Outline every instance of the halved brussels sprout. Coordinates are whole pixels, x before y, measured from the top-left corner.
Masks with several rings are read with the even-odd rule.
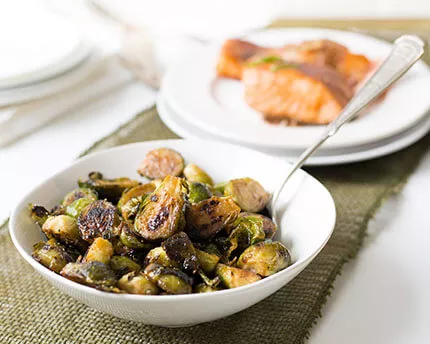
[[[42,226],[45,222],[50,214],[48,210],[44,207],[39,205],[31,204],[30,202],[29,207],[30,211],[30,215],[33,221],[37,224],[42,227]]]
[[[65,214],[74,218],[78,218],[83,209],[84,209],[89,205],[95,201],[89,198],[81,198],[76,200],[65,208]]]
[[[161,246],[153,249],[148,253],[145,259],[145,265],[154,264],[160,265],[164,267],[179,267],[179,264],[173,260],[169,258],[165,250]]]
[[[230,288],[234,288],[246,285],[257,281],[261,279],[259,275],[249,271],[238,268],[233,267],[219,263],[216,268],[216,274],[220,277],[221,281],[225,287]]]
[[[105,239],[110,239],[116,234],[117,228],[120,222],[116,209],[111,203],[105,200],[98,200],[87,206],[81,213],[78,218],[77,224],[81,237],[88,242],[92,242],[97,237],[101,237]]]
[[[153,283],[165,291],[170,294],[188,294],[192,292],[193,278],[187,275],[187,274],[176,268],[168,268],[155,264],[150,264],[145,268],[144,272],[146,277]]]
[[[78,185],[82,188],[89,188],[95,190],[98,194],[100,199],[106,199],[113,202],[117,202],[121,196],[123,192],[127,189],[133,188],[141,184],[137,181],[126,177],[117,178],[113,179],[103,179],[102,173],[96,172],[92,172],[86,180],[78,179]]]
[[[265,233],[265,238],[268,239],[272,239],[275,234],[277,230],[277,227],[275,223],[268,217],[261,214],[257,214],[248,212],[244,212],[239,215],[239,218],[241,218],[262,219],[262,228]]]
[[[137,213],[139,209],[140,205],[147,195],[151,194],[155,189],[154,183],[146,183],[148,184],[143,184],[135,187],[129,190],[126,190],[122,195],[118,203],[118,208],[122,215],[125,220],[133,220]]]
[[[171,149],[165,148],[160,148],[148,152],[144,159],[140,165],[137,172],[142,176],[146,177],[150,179],[156,179],[160,178],[163,179],[168,176],[174,176],[176,177],[181,175],[183,171],[184,167],[184,160],[182,156],[177,152]]]
[[[113,254],[113,247],[110,241],[107,240],[100,237],[93,240],[93,242],[88,249],[84,257],[84,262],[96,261],[101,262],[107,265]]]
[[[149,250],[153,248],[155,246],[151,243],[147,242],[143,239],[139,237],[132,231],[132,227],[133,225],[124,221],[122,221],[119,226],[118,229],[120,235],[119,237],[121,242],[126,246],[130,248],[139,249],[145,249]]]
[[[213,181],[211,177],[202,169],[196,165],[191,163],[190,163],[185,166],[183,173],[186,179],[191,182],[196,182],[206,184],[212,186],[213,186]]]
[[[118,282],[118,286],[120,289],[132,294],[151,295],[155,295],[159,294],[160,290],[155,284],[151,283],[147,277],[141,272],[135,272],[133,271],[121,277]]]
[[[63,268],[67,264],[74,261],[77,257],[72,257],[66,250],[63,246],[61,246],[55,239],[51,239],[46,242],[41,241],[33,245],[33,250],[32,257],[37,261],[54,272],[59,273]]]
[[[135,233],[148,240],[153,241],[162,240],[166,239],[175,233],[181,231],[185,223],[184,213],[186,204],[185,199],[185,193],[184,180],[177,177],[167,176],[156,190],[145,199],[135,219],[134,229]]]
[[[212,196],[212,192],[207,185],[202,183],[196,182],[187,182],[188,186],[188,198],[190,203],[197,203],[209,198]]]
[[[252,217],[239,217],[235,223],[235,226],[228,238],[230,245],[227,256],[229,258],[229,254],[237,250],[241,252],[249,246],[261,241],[265,240],[265,234],[263,230],[263,220],[258,218]]]
[[[291,264],[291,257],[287,248],[281,242],[261,242],[247,248],[241,255],[237,263],[238,267],[252,272],[264,277],[271,275],[287,267]]]
[[[42,231],[46,234],[49,239],[53,237],[62,242],[68,244],[78,245],[82,240],[79,233],[76,220],[72,217],[65,215],[60,215],[56,216],[49,216],[44,223],[42,227]]]
[[[227,184],[227,182],[221,182],[223,183],[219,183],[214,186],[213,186],[212,190],[214,195],[217,196],[221,197],[224,196],[224,191]]]
[[[240,212],[239,206],[229,197],[219,197],[213,196],[213,197],[193,205],[187,215],[188,234],[193,238],[197,240],[206,240],[211,238],[224,228],[230,226],[236,219]]]
[[[199,283],[201,284],[196,285],[194,289],[194,292],[197,293],[205,293],[214,292],[220,290],[218,287],[214,287],[208,286],[208,285],[204,283]]]
[[[110,259],[109,264],[110,268],[114,271],[117,276],[122,276],[130,272],[135,271],[137,271],[136,272],[141,270],[141,266],[137,263],[131,259],[125,256],[114,256]]]
[[[61,204],[63,207],[67,207],[73,203],[77,200],[84,198],[88,199],[92,201],[97,201],[98,197],[97,193],[93,190],[92,189],[83,187],[84,188],[80,188],[73,190],[66,195],[62,201]]]
[[[200,266],[204,272],[208,274],[212,273],[215,269],[216,266],[220,260],[220,256],[197,249],[196,248],[196,253],[199,263]]]
[[[243,211],[252,212],[259,212],[263,210],[267,204],[271,195],[265,191],[261,184],[253,179],[249,178],[242,178],[238,179],[230,180],[227,184],[224,189],[224,196],[231,196],[233,199],[240,207]]]
[[[162,243],[162,247],[170,259],[178,263],[181,268],[187,272],[194,274],[199,267],[199,263],[198,259],[196,255],[196,251],[191,241],[186,233],[182,232],[173,235]]]
[[[106,264],[95,261],[90,262],[78,263],[69,263],[62,269],[60,273],[62,276],[67,278],[78,283],[98,288],[113,287],[116,285],[117,281],[116,277],[114,273]]]

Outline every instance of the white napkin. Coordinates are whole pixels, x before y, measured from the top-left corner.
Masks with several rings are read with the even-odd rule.
[[[8,107],[0,109],[0,147],[8,144],[41,127],[55,118],[75,108],[90,102],[102,96],[106,96],[110,92],[129,83],[133,80],[132,74],[122,66],[116,56],[110,56],[99,60],[96,68],[84,79],[76,85],[69,88],[62,92],[47,97],[18,106]]]

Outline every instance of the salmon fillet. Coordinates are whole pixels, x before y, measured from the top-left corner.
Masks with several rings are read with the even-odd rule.
[[[326,124],[335,119],[353,95],[353,90],[343,75],[331,67],[307,64],[295,65],[291,67],[285,66],[277,70],[273,68],[277,64],[262,64],[253,66],[244,66],[242,76],[242,81],[245,87],[245,101],[253,108],[263,113],[267,121],[275,122],[285,119],[289,119],[308,124]]]

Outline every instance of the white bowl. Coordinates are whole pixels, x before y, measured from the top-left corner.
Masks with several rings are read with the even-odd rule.
[[[269,191],[273,191],[290,166],[282,160],[248,149],[232,145],[200,140],[167,140],[144,142],[122,146],[92,154],[76,161],[67,168],[42,183],[23,198],[12,213],[10,224],[10,231],[12,239],[19,252],[30,265],[57,288],[76,299],[100,311],[122,318],[155,325],[172,327],[187,326],[218,319],[240,311],[264,299],[285,285],[306,267],[326,244],[334,228],[336,216],[334,202],[326,188],[315,179],[303,171],[298,171],[289,182],[281,196],[276,210],[280,215],[281,226],[276,238],[284,243],[292,250],[293,264],[280,272],[255,283],[234,289],[202,294],[162,296],[150,296],[107,293],[73,282],[54,273],[37,262],[31,257],[32,245],[43,238],[40,228],[32,222],[28,212],[28,203],[32,202],[51,207],[58,203],[67,192],[76,187],[76,179],[93,171],[101,171],[107,177],[127,176],[140,179],[136,172],[137,167],[148,151],[161,147],[170,147],[181,153],[187,161],[196,163],[209,172],[216,182],[220,182],[237,177],[249,176],[257,180]]]

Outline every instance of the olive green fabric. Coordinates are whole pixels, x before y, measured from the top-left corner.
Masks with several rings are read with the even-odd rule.
[[[429,147],[430,135],[414,145],[398,153],[379,159],[357,164],[309,169],[330,191],[335,200],[338,216],[337,223],[333,236],[318,257],[292,282],[270,297],[245,311],[221,320],[188,328],[176,329],[160,328],[122,320],[96,311],[59,292],[35,272],[19,255],[11,243],[6,224],[0,230],[0,343],[86,343],[129,343],[174,344],[203,343],[213,344],[268,343],[303,343],[308,336],[310,328],[318,319],[322,307],[331,291],[334,280],[348,260],[354,257],[360,248],[370,218],[389,195],[399,190]],[[108,137],[98,142],[86,153],[132,142],[176,137],[160,120],[154,108],[141,114]]]

